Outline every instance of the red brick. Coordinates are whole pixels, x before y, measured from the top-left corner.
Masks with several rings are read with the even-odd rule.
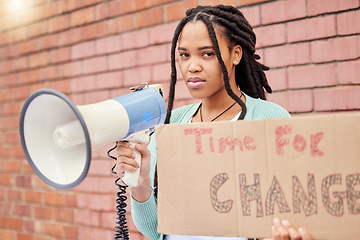
[[[0,225],[2,228],[18,230],[22,229],[22,226],[23,222],[21,218],[11,217],[6,217],[0,216]]]
[[[67,63],[59,65],[58,64],[59,70],[59,77],[74,77],[79,75],[83,73],[83,61],[74,61]]]
[[[104,0],[82,0],[82,6],[87,6],[92,5],[98,3],[100,3]]]
[[[15,213],[20,216],[24,217],[27,216],[31,216],[31,207],[29,205],[17,204],[16,203],[15,209]]]
[[[58,77],[59,77],[58,71],[58,67],[56,66],[48,66],[50,67],[46,67],[38,69],[37,74],[38,72],[38,79],[39,81],[44,80],[54,79]]]
[[[89,40],[95,39],[95,38],[104,36],[107,32],[106,25],[102,22],[98,22],[100,23],[95,23],[87,25],[83,27],[83,33],[82,40],[86,41]]]
[[[336,35],[336,30],[335,15],[330,15],[328,16],[324,16],[296,21],[291,22],[287,23],[288,39],[289,42],[293,42],[310,40],[322,38],[331,37]]]
[[[113,230],[108,229],[92,228],[91,228],[89,232],[90,232],[90,237],[87,239],[92,240],[105,239],[112,239],[114,236]]]
[[[117,1],[113,1],[111,2],[107,2],[96,6],[96,19],[99,20],[100,20],[120,15],[121,11],[121,3]]]
[[[121,41],[122,37],[120,36],[111,36],[103,38],[102,38],[95,41],[95,51],[97,55],[112,53],[113,53],[117,52],[121,50]]]
[[[269,95],[267,100],[273,102],[277,103],[283,107],[291,113],[308,112],[312,111],[313,109],[313,102],[312,91],[310,90],[299,90],[301,91],[281,92],[277,92]]]
[[[79,206],[77,204],[77,196],[73,194],[66,194],[65,196],[64,194],[65,200],[65,205],[68,207],[75,207]]]
[[[16,186],[19,187],[25,187],[30,188],[32,185],[31,176],[16,176]]]
[[[151,68],[150,66],[147,66],[143,67],[129,69],[126,69],[123,74],[123,78],[124,86],[129,87],[135,86],[140,84],[144,82],[151,82]]]
[[[55,237],[58,239],[59,239],[63,238],[65,234],[64,229],[64,225],[55,223],[51,223],[45,222],[44,225],[44,230],[45,234]]]
[[[168,81],[171,77],[171,67],[170,63],[160,63],[162,64],[157,64],[152,66],[151,72],[152,76],[151,75],[151,80],[155,82]]]
[[[266,48],[264,50],[264,63],[271,68],[274,67],[279,67],[295,65],[310,63],[310,48],[309,43],[304,43],[293,44],[287,45],[283,45],[274,47]]]
[[[7,200],[11,202],[14,201],[14,202],[18,202],[22,200],[22,191],[18,190],[14,190],[10,189],[7,192]]]
[[[109,91],[107,90],[99,90],[101,91],[90,92],[92,93],[87,93],[85,96],[85,100],[86,104],[96,103],[102,101],[109,99]],[[89,179],[89,177],[86,178]]]
[[[354,60],[356,61],[351,61],[341,62],[337,63],[337,79],[339,84],[360,84],[360,77],[359,79],[360,73],[360,60]]]
[[[360,6],[360,4],[358,1],[350,0],[341,0],[343,1],[335,0],[309,0],[307,1],[307,5],[308,15],[311,16],[326,13],[336,12],[338,11],[351,9],[356,8]]]
[[[59,46],[65,46],[79,42],[83,39],[83,28],[81,27],[77,27],[79,28],[71,28],[70,30],[63,32],[59,33]]]
[[[170,57],[168,45],[157,45],[138,50],[137,59],[137,63],[141,65],[146,65],[151,64],[162,63],[170,60]],[[152,57],[156,55],[156,58]]]
[[[140,30],[122,34],[121,37],[121,47],[123,50],[139,48],[145,47],[150,45],[149,41],[150,37],[150,31],[147,29],[143,30]]]
[[[135,18],[135,24],[136,28],[142,28],[151,26],[165,22],[164,21],[164,9],[159,7],[160,8],[156,8],[142,11],[136,13]]]
[[[257,3],[261,3],[269,1],[270,0],[241,0],[240,2],[240,6],[251,5]]]
[[[279,68],[281,69],[270,69],[270,70],[265,72],[267,79],[273,91],[278,91],[285,90],[288,88],[287,77],[287,70],[283,68]]]
[[[78,212],[76,222],[83,225],[88,226],[96,227],[100,226],[100,215],[98,212],[87,210],[79,209]],[[103,235],[102,237],[104,237]]]
[[[33,209],[35,218],[40,219],[52,219],[53,217],[53,212],[51,208],[47,207],[43,207],[35,206]]]
[[[95,19],[95,8],[93,7],[89,7],[87,8],[75,11],[70,14],[70,21],[71,27],[74,27],[88,23],[90,23],[94,21]]]
[[[58,45],[59,35],[57,34],[53,34],[51,35],[47,35],[43,37],[38,38],[37,41],[38,46],[38,50],[43,50],[57,47]]]
[[[64,62],[70,60],[71,52],[70,47],[62,47],[64,48],[60,48],[52,50],[49,53],[49,62],[52,63],[59,63]]]
[[[48,52],[44,51],[45,52],[36,53],[29,56],[29,67],[32,68],[43,66],[48,64]]]
[[[83,72],[86,73],[90,73],[103,72],[107,70],[107,68],[108,62],[107,57],[95,57],[97,58],[93,58],[86,60],[83,61]]]
[[[323,64],[321,65],[307,65],[298,67],[290,68],[288,70],[288,87],[291,89],[308,88],[319,87],[332,86],[336,85],[335,74],[335,64]]]
[[[314,92],[314,103],[315,111],[323,111],[346,110],[351,110],[360,109],[360,86],[355,86],[353,87],[341,87],[325,89],[319,89]]]
[[[35,239],[34,236],[35,235],[23,233],[18,232],[20,233],[17,233],[17,240],[33,240]]]
[[[24,42],[20,43],[19,46],[19,53],[22,54],[27,54],[31,52],[35,52],[37,49],[38,43],[36,39],[35,40],[31,40]]]
[[[256,47],[259,48],[269,46],[278,45],[286,43],[286,29],[285,24],[274,24],[276,25],[271,25],[255,28],[254,31],[256,33],[257,39],[257,43]]]
[[[95,42],[93,41],[89,41],[87,42],[83,42],[72,46],[71,49],[71,59],[78,59],[90,57],[94,55],[95,51]]]
[[[96,80],[95,86],[96,84],[96,89],[101,89],[114,88],[121,87],[123,84],[123,80],[122,73],[120,72],[105,72],[107,73],[100,74],[96,76]]]
[[[101,193],[105,194],[110,193],[114,193],[115,190],[116,192],[116,187],[114,183],[115,179],[116,181],[115,174],[114,176],[103,178],[89,176],[86,178],[84,180],[77,188],[83,192],[90,193]],[[86,101],[90,103],[94,102],[98,102],[106,100],[110,98],[109,96],[105,95],[98,101]],[[78,203],[81,208],[80,204],[86,204],[87,201],[90,201],[88,200],[80,200],[80,196],[78,199]],[[111,173],[111,168],[110,167],[107,171]],[[85,207],[87,206],[82,206]]]
[[[40,192],[33,191],[27,190],[25,192],[25,201],[29,203],[40,203],[42,202],[43,194]]]
[[[65,238],[71,240],[71,239],[76,240],[77,238],[77,232],[78,232],[77,230],[78,228],[74,226],[64,226],[65,228]]]
[[[261,19],[260,16],[260,5],[255,5],[253,6],[241,8],[239,9],[243,14],[246,19],[253,28],[259,26],[260,24]]]
[[[38,71],[37,69],[33,69],[33,70],[24,71],[20,72],[18,76],[20,85],[21,84],[32,83],[37,82],[38,78]]]
[[[126,15],[115,18],[110,19],[106,21],[108,34],[115,34],[132,30],[134,29],[134,26],[133,15],[129,14],[130,15]]]
[[[152,27],[150,31],[149,32],[149,43],[150,45],[154,45],[166,43],[170,43],[172,39],[173,35],[177,25],[176,21],[175,23],[165,24],[157,26]]]
[[[0,229],[0,239],[10,239],[8,240],[12,239],[16,239],[16,232],[12,231],[13,230]]]
[[[95,89],[95,76],[93,75],[89,75],[91,76],[82,76],[77,78],[73,78],[72,83],[72,91],[76,92],[91,91]]]
[[[9,43],[14,43],[25,40],[27,37],[27,32],[25,27],[21,27],[21,28],[16,29],[9,32]]]
[[[44,21],[37,22],[28,26],[27,25],[26,31],[27,29],[27,34],[28,38],[33,38],[33,37],[42,35],[47,33],[48,29],[48,21],[44,20]]]
[[[185,1],[187,2],[181,1],[183,2],[177,2],[170,4],[167,6],[166,7],[166,22],[170,22],[184,18],[186,15],[185,13],[187,9],[191,8],[196,7],[197,3],[197,1]]]
[[[334,38],[330,39],[311,42],[311,51],[312,61],[316,63],[325,62],[330,62],[336,60],[342,60],[355,59],[360,57],[360,44],[358,44],[360,41],[360,35],[356,35],[354,36],[345,37],[339,38]]]
[[[351,34],[355,34],[360,33],[360,24],[353,24],[355,23],[359,23],[360,21],[360,10],[355,10],[357,11],[353,11],[341,13],[337,15],[337,26],[338,34],[342,35]]]
[[[45,203],[48,205],[54,206],[58,206],[60,207],[64,205],[64,197],[61,193],[53,192],[47,192],[44,194],[45,198]]]
[[[109,69],[112,70],[119,69],[128,68],[136,66],[137,62],[136,63],[137,57],[137,52],[135,51],[127,51],[118,54],[114,54],[109,56]]]
[[[58,221],[65,222],[69,222],[69,223],[74,221],[74,210],[70,209],[60,208],[54,208],[53,211],[54,215],[54,219]]]
[[[50,33],[52,33],[64,30],[70,27],[70,18],[68,14],[64,14],[66,15],[60,15],[53,18],[49,20],[48,25],[49,34]]]
[[[282,1],[275,1],[261,5],[261,16],[262,24],[267,24],[292,20],[305,17],[307,13],[306,12],[306,1],[304,0],[286,0]]]

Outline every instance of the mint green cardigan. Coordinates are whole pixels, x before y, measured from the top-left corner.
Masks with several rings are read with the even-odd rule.
[[[143,203],[138,202],[131,197],[131,214],[135,225],[142,234],[152,240],[159,240],[163,239],[163,235],[157,232],[158,219],[157,218],[157,200],[154,194],[154,190],[149,199]],[[246,105],[247,111],[244,120],[251,120],[266,119],[290,117],[290,114],[283,108],[277,104],[259,99],[256,99],[244,94],[246,98]],[[187,105],[174,110],[171,117],[170,123],[189,123],[192,117],[199,107],[200,103]],[[155,136],[152,136],[149,146],[149,149],[151,153],[151,164],[150,177],[153,182],[157,158],[156,141]]]

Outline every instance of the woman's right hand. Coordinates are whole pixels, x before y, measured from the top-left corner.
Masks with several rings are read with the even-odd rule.
[[[116,150],[117,156],[117,161],[116,166],[114,170],[118,175],[121,179],[124,175],[125,171],[129,172],[133,172],[140,168],[140,172],[139,176],[138,185],[131,188],[132,196],[136,201],[140,202],[144,202],[148,200],[150,196],[151,192],[151,182],[149,174],[150,172],[150,160],[151,156],[146,144],[142,143],[137,144],[134,146],[126,141],[119,141]],[[139,166],[135,159],[134,149],[140,153],[141,157],[141,166]]]

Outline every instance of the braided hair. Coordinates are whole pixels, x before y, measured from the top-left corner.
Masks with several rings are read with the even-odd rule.
[[[221,67],[225,88],[229,96],[233,98],[241,107],[242,111],[238,120],[244,119],[246,112],[246,105],[232,90],[230,86],[228,73],[225,65],[222,59],[214,28],[221,26],[224,30],[225,35],[231,44],[241,46],[243,50],[243,54],[240,62],[235,69],[235,77],[237,86],[245,93],[250,96],[256,98],[266,99],[264,88],[268,93],[272,92],[264,72],[270,68],[258,62],[260,56],[255,53],[256,36],[252,28],[241,12],[237,8],[230,6],[218,5],[216,6],[199,6],[186,11],[186,17],[181,20],[176,29],[172,40],[171,53],[171,80],[169,92],[169,99],[165,124],[170,123],[171,112],[173,108],[173,104],[175,95],[175,87],[177,79],[177,75],[175,61],[175,56],[177,41],[182,30],[187,23],[193,21],[203,21],[208,29],[209,33],[216,55]]]
[[[223,27],[225,35],[230,43],[234,46],[238,44],[243,48],[243,54],[240,62],[235,69],[235,78],[237,86],[245,93],[250,96],[256,98],[266,99],[264,88],[269,94],[273,91],[269,85],[264,71],[270,70],[268,67],[258,62],[260,56],[255,53],[256,36],[252,28],[241,12],[236,7],[220,5],[214,6],[200,6],[190,9],[186,11],[186,17],[179,22],[173,36],[171,50],[171,80],[169,92],[169,98],[167,110],[167,114],[164,124],[170,123],[171,112],[173,108],[173,103],[175,95],[175,87],[177,79],[177,74],[175,60],[176,47],[180,34],[187,23],[193,21],[203,21],[208,29],[211,40],[218,60],[220,64],[227,93],[231,97],[241,106],[242,110],[238,120],[244,119],[246,112],[246,104],[232,91],[229,80],[227,69],[222,59],[218,43],[214,29],[214,27]],[[156,168],[154,178],[155,194],[157,197],[157,170]]]

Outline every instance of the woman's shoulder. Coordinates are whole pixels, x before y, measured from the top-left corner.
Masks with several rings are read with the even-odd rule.
[[[249,96],[246,96],[246,100],[247,112],[245,118],[245,120],[266,119],[279,118],[283,118],[290,117],[289,113],[286,109],[279,105],[273,102],[267,101],[257,98],[253,98]]]
[[[188,122],[188,121],[194,114],[198,108],[200,103],[194,103],[196,104],[191,104],[187,105],[177,108],[172,111],[171,116],[170,122],[173,123],[179,123]]]

